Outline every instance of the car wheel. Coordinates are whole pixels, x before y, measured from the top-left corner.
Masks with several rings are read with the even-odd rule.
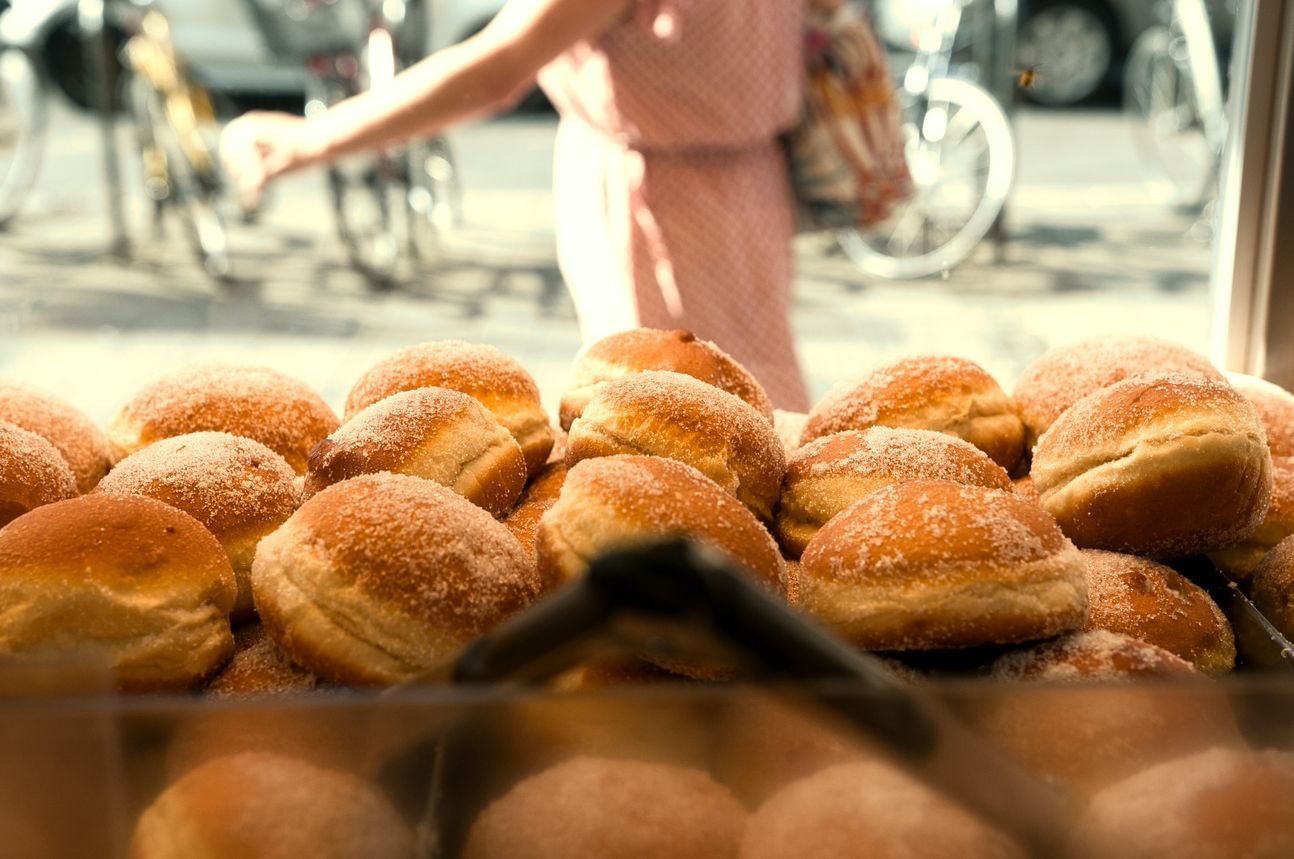
[[[1017,45],[1017,61],[1020,67],[1038,70],[1036,76],[1026,95],[1038,104],[1059,106],[1078,104],[1094,96],[1107,81],[1114,59],[1117,41],[1115,24],[1107,9],[1097,3],[1060,0],[1043,0],[1032,4],[1020,28]]]

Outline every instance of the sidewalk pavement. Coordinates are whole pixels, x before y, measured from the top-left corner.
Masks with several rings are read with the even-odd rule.
[[[553,123],[545,117],[501,120],[467,129],[453,136],[466,189],[464,226],[445,237],[442,262],[388,293],[374,293],[344,262],[318,174],[293,177],[277,186],[260,223],[231,229],[236,267],[246,278],[233,286],[215,285],[199,271],[173,222],[159,239],[134,184],[127,185],[134,254],[128,263],[107,256],[108,235],[95,129],[83,116],[59,112],[37,192],[11,232],[0,238],[0,371],[60,393],[103,421],[141,384],[162,371],[189,361],[222,360],[268,364],[313,384],[337,408],[357,375],[386,354],[411,342],[452,337],[496,344],[530,368],[554,412],[580,337],[554,261],[550,189]],[[1205,350],[1208,336],[1208,245],[1186,236],[1192,221],[1165,209],[1132,160],[1130,131],[1119,114],[1043,113],[1020,116],[1020,172],[1006,221],[1010,238],[999,260],[991,243],[947,276],[924,281],[870,283],[821,236],[801,239],[794,322],[815,395],[842,377],[906,353],[939,351],[977,359],[1009,388],[1022,368],[1049,345],[1103,331],[1157,334]]]

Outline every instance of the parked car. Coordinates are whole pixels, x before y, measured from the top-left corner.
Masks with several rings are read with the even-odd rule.
[[[1018,7],[1017,51],[1012,65],[1039,71],[1026,96],[1036,103],[1059,106],[1080,104],[1116,90],[1122,78],[1122,68],[1133,43],[1142,32],[1162,20],[1164,0],[1021,0]],[[889,44],[902,48],[909,45],[937,10],[951,0],[875,0],[871,5],[878,34]],[[1234,20],[1235,0],[1208,0],[1207,4],[1220,49],[1229,47]],[[994,0],[974,0],[965,14],[968,22],[981,13],[992,14]],[[967,26],[968,38],[973,26]]]

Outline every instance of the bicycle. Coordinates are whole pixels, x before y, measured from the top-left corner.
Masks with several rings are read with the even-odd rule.
[[[1202,210],[1214,194],[1227,127],[1222,71],[1217,55],[1213,29],[1204,0],[1173,0],[1160,3],[1159,13],[1162,24],[1149,28],[1135,41],[1128,58],[1124,84],[1124,109],[1133,117],[1138,148],[1146,165],[1168,182],[1170,200],[1189,212]]]
[[[210,95],[189,77],[172,41],[168,21],[151,0],[113,0],[88,12],[80,0],[14,0],[0,15],[0,130],[0,229],[11,223],[37,179],[47,125],[49,99],[56,88],[82,110],[97,106],[109,116],[104,141],[111,179],[115,181],[115,141],[112,137],[111,116],[125,109],[133,125],[143,167],[146,192],[153,205],[159,228],[168,209],[178,214],[199,261],[210,275],[223,280],[232,276],[224,218],[221,209],[223,186],[215,155],[215,116]],[[96,21],[113,47],[94,74],[87,71],[93,64],[85,47],[87,22]],[[114,229],[121,229],[120,201],[115,188],[108,189]]]
[[[352,157],[327,169],[327,184],[339,236],[352,265],[376,288],[388,287],[400,275],[402,267],[436,259],[440,232],[461,222],[461,189],[452,151],[444,136],[412,141],[398,149]],[[306,111],[308,116],[363,91],[382,89],[403,68],[421,58],[426,48],[425,8],[419,0],[250,0],[256,20],[273,51],[300,59],[309,71]]]
[[[913,60],[904,73],[898,93],[904,116],[905,152],[915,191],[881,226],[865,231],[850,229],[838,231],[836,239],[848,257],[868,276],[889,279],[916,279],[946,272],[966,259],[992,227],[1003,208],[1014,181],[1015,142],[1006,113],[989,92],[972,81],[951,74],[952,53],[964,10],[971,0],[951,0],[934,13],[931,26],[920,31]]]

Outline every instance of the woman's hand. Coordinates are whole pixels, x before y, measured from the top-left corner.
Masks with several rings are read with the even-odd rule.
[[[223,166],[238,192],[254,201],[269,182],[282,175],[320,163],[323,159],[326,144],[317,125],[302,117],[278,112],[252,111],[241,116],[226,126],[221,136],[220,151]]]

